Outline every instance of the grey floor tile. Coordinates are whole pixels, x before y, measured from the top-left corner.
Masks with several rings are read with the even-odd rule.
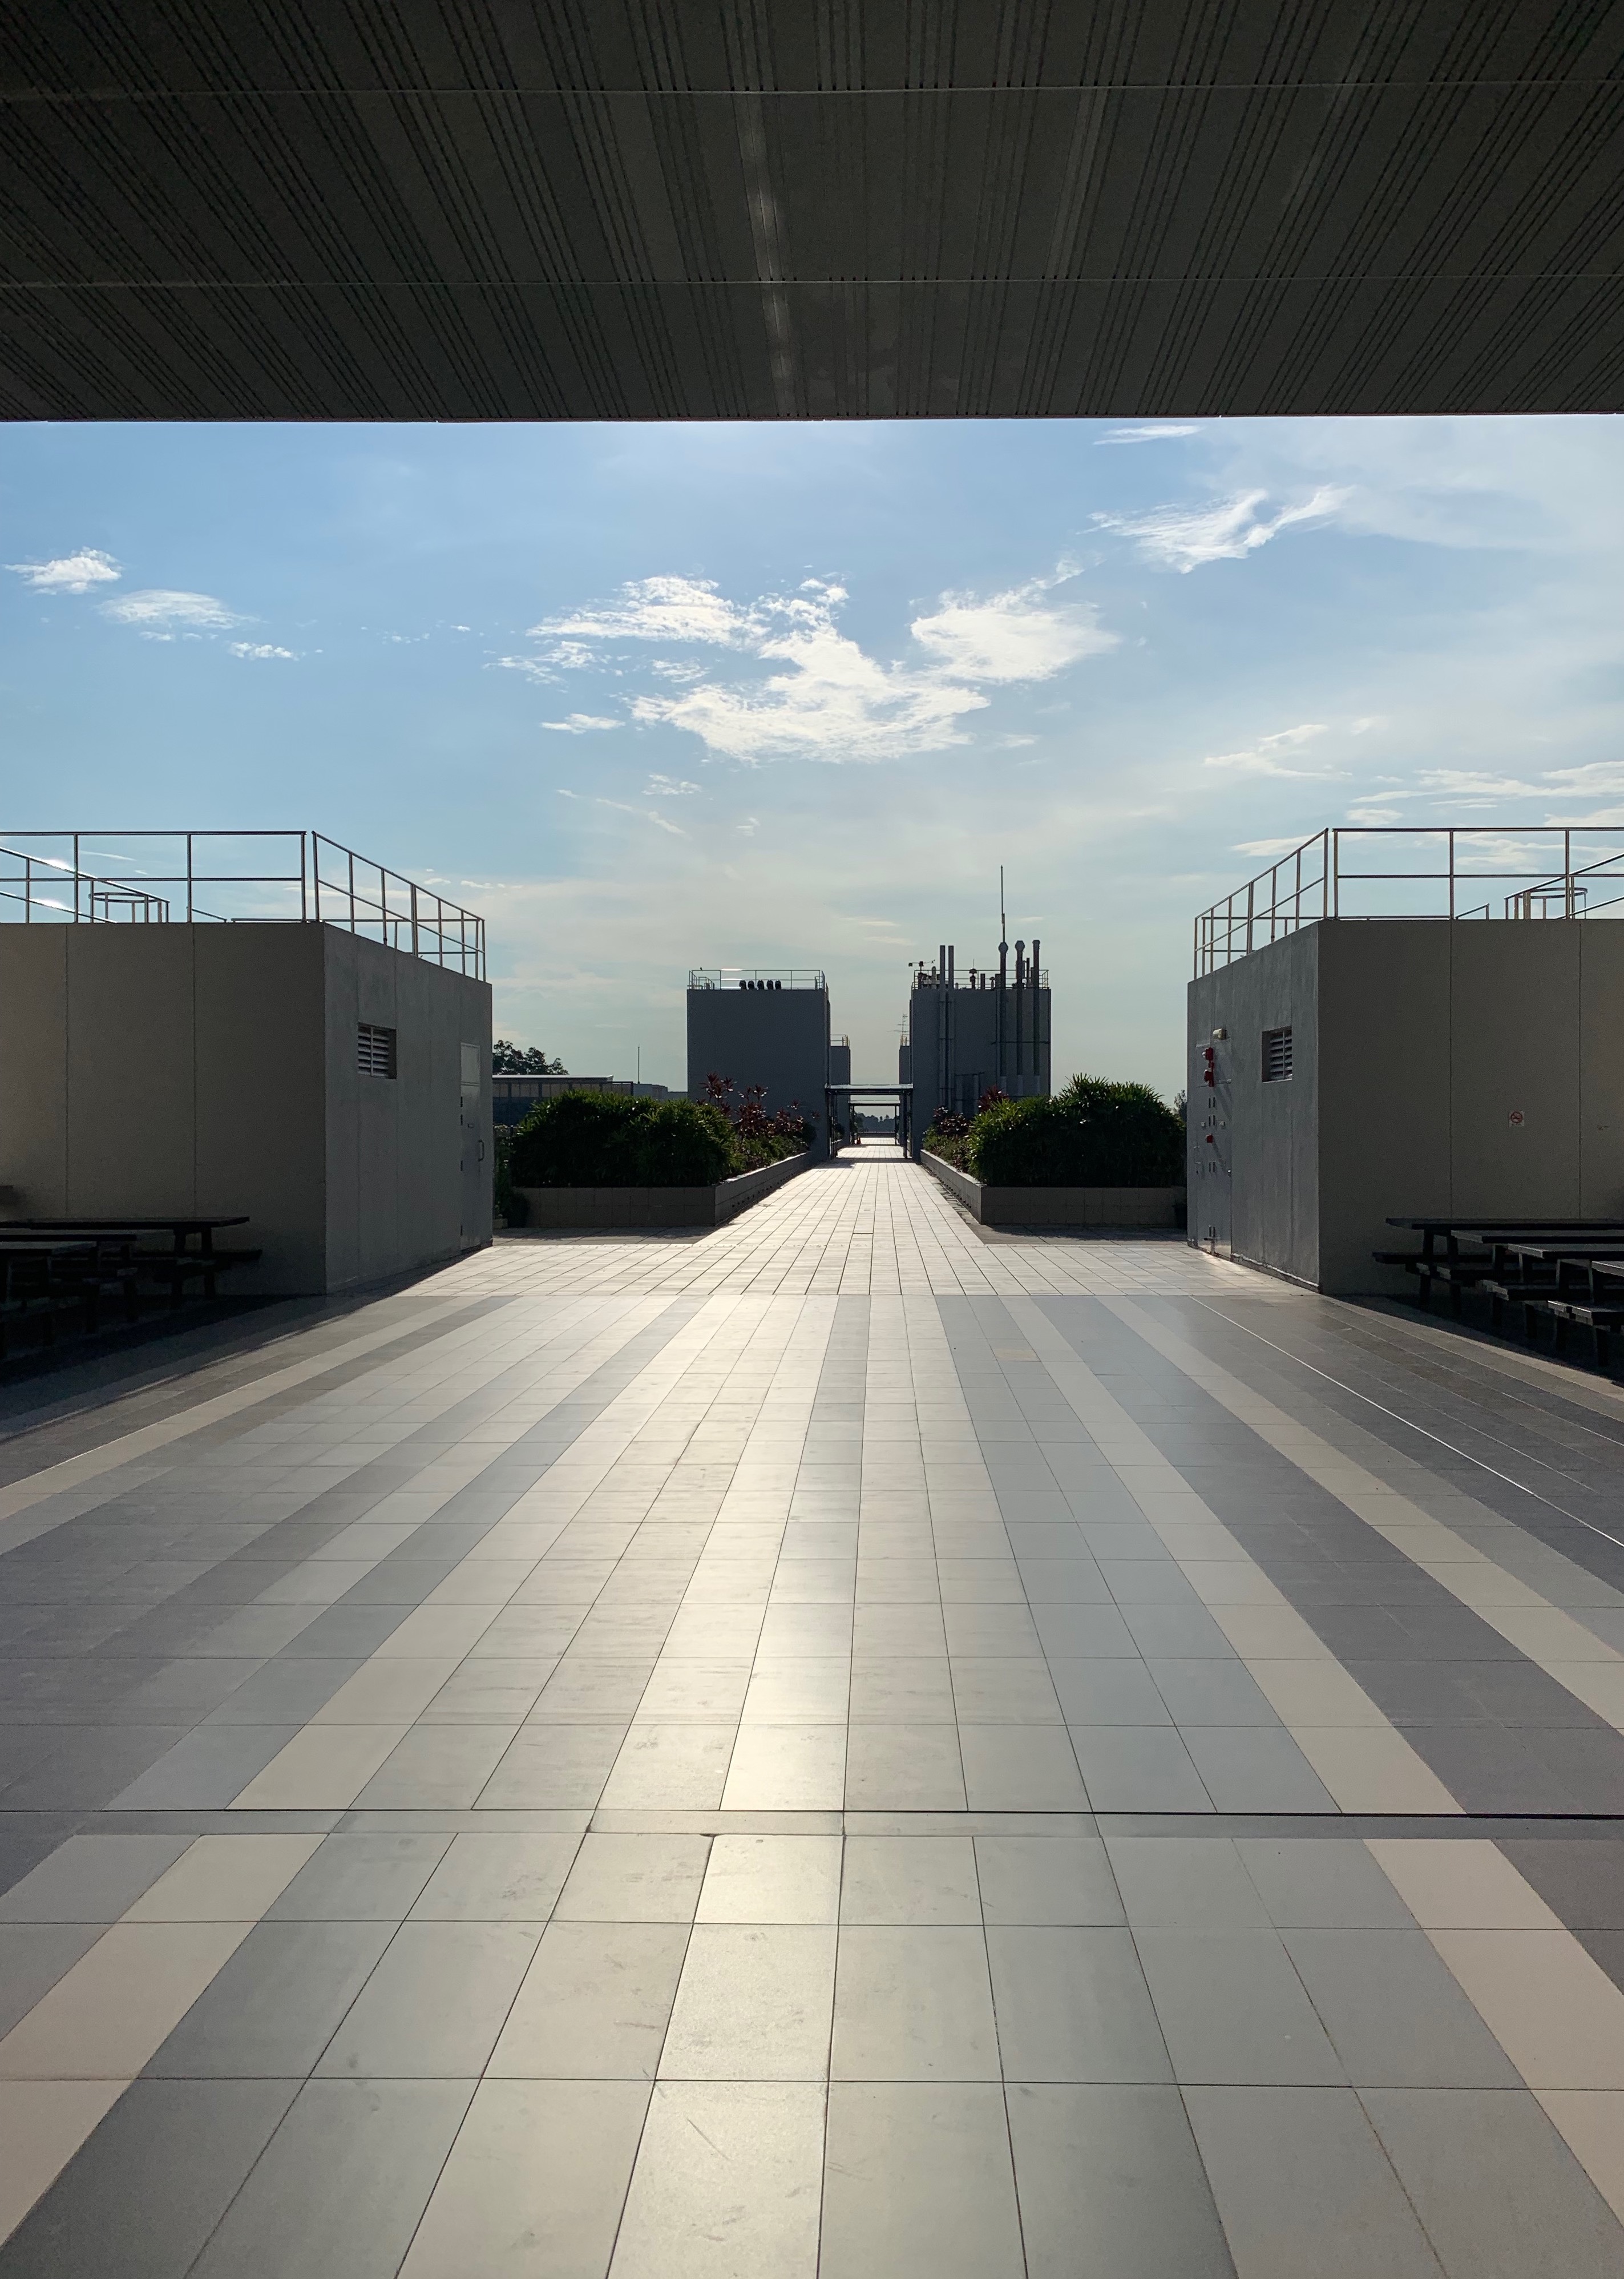
[[[1240,1661],[1210,1658],[1159,1658],[1146,1664],[1149,1674],[1175,1722],[1181,1726],[1275,1727],[1281,1722],[1250,1672]]]
[[[1212,1615],[1201,1605],[1138,1604],[1123,1607],[1122,1615],[1138,1651],[1146,1659],[1234,1658],[1234,1647]]]
[[[1126,1918],[1103,1844],[1093,1837],[980,1836],[974,1839],[984,1920],[988,1924],[1120,1924]]]
[[[1144,1662],[1124,1657],[1086,1660],[1066,1656],[1051,1660],[1050,1670],[1058,1700],[1068,1723],[1072,1724],[1148,1727],[1169,1725],[1173,1720]]]
[[[1283,1942],[1351,2081],[1356,2086],[1518,2088],[1521,2079],[1423,1932],[1417,1930],[1300,1929],[1283,1932]]]
[[[1271,1930],[1136,1930],[1138,1949],[1177,2078],[1182,2083],[1278,2084],[1333,2084],[1346,2076],[1277,1935]]]
[[[1024,2268],[1003,2097],[992,2083],[835,2083],[830,2091],[820,2279],[1023,2279]]]
[[[4,2036],[76,1962],[100,1935],[101,1925],[93,1923],[15,1922],[0,1923],[0,2036]]]
[[[1624,1929],[1624,1842],[1541,1837],[1524,1840],[1503,1840],[1500,1848],[1570,1929]]]
[[[853,1837],[846,1838],[840,1907],[843,1922],[882,1924],[939,1923],[978,1925],[982,1921],[975,1852],[969,1837]]]
[[[1215,1808],[1222,1813],[1335,1813],[1337,1807],[1291,1733],[1283,1726],[1220,1727],[1199,1725],[1182,1730],[1184,1742]]]
[[[602,2279],[609,2267],[650,2096],[647,2083],[604,2081],[486,2081],[479,2087],[402,2269],[401,2279]]]
[[[1000,2075],[998,2046],[984,1935],[979,1928],[939,1925],[886,1927],[843,1924],[840,1932],[837,1970],[832,2072],[839,2081],[996,2081]]]
[[[222,1808],[272,1760],[299,1729],[295,1725],[239,1724],[202,1726],[184,1738],[110,1802],[112,1809],[170,1810]]]
[[[554,1922],[546,1930],[490,2060],[492,2077],[650,2080],[655,2076],[690,1933],[686,1923]]]
[[[1179,1734],[1171,1727],[1076,1726],[1070,1729],[1075,1754],[1093,1808],[1102,1812],[1209,1812],[1214,1807]]]
[[[691,1923],[693,1920],[710,1851],[710,1839],[704,1836],[589,1833],[583,1838],[555,1909],[558,1921]]]
[[[812,2279],[819,2266],[819,2183],[823,2151],[825,2090],[816,2082],[661,2082],[651,2099],[613,2260],[613,2279]]]
[[[965,1790],[958,1730],[954,1724],[852,1724],[848,1730],[845,1799],[846,1810],[965,1810]]]
[[[959,1740],[968,1806],[970,1810],[1021,1811],[1087,1810],[1090,1801],[1067,1729],[1062,1725],[960,1724]]]
[[[1231,1839],[1215,1836],[1108,1837],[1105,1845],[1130,1922],[1135,1928],[1207,1930],[1227,1928],[1263,1928],[1269,1921],[1268,1911]]]
[[[626,1734],[625,1725],[555,1721],[522,1726],[476,1799],[481,1809],[595,1807]]]
[[[306,2084],[194,2267],[195,2279],[394,2279],[471,2101],[472,2081],[410,2080],[369,2082],[317,2080]]]
[[[172,2279],[188,2271],[287,2113],[299,2084],[292,2079],[218,2082],[137,2082],[124,2094],[0,2252],[0,2272],[7,2279]]]
[[[1167,2083],[1173,2076],[1131,1936],[1124,1927],[991,1927],[986,1934],[1003,2075],[1010,2081],[1045,2083]]]
[[[1444,2279],[1443,2271],[1358,2099],[1351,2090],[1227,2087],[1187,2089],[1185,2105],[1235,2261],[1243,2279]]]
[[[1032,1616],[1043,1650],[1052,1661],[1110,1658],[1139,1661],[1140,1653],[1121,1612],[1114,1606],[1087,1604],[1038,1607]]]
[[[464,1832],[456,1836],[410,1911],[415,1919],[546,1921],[550,1915],[578,1851],[580,1839],[572,1834],[488,1834]]]
[[[1078,2279],[1084,2273],[1110,2279],[1234,2279],[1234,2267],[1179,2093],[1167,2086],[1019,2086],[1007,2090],[1007,2105],[1028,2279]]]
[[[145,2070],[150,2077],[301,2080],[313,2069],[332,2036],[382,1955],[394,1931],[390,1923],[372,1922],[260,1922],[163,2044]]]
[[[267,1912],[267,1920],[402,1920],[409,1913],[451,1843],[448,1834],[402,1834],[364,1831],[327,1835],[306,1865]]]
[[[511,1744],[517,1727],[456,1722],[414,1724],[355,1799],[358,1809],[469,1808],[474,1804]]]
[[[235,1723],[301,1724],[308,1721],[361,1666],[361,1657],[303,1657],[288,1653],[264,1662],[214,1710],[206,1722],[211,1727]]]
[[[1362,2101],[1450,2279],[1614,2279],[1624,2264],[1624,2231],[1531,2095],[1515,2091],[1388,2089],[1366,2092]]]
[[[1355,1838],[1287,1837],[1237,1838],[1236,1851],[1264,1906],[1268,1919],[1278,1928],[1406,1929],[1413,1924],[1410,1913],[1362,1843]]]
[[[87,1834],[70,1837],[0,1898],[0,1922],[111,1922],[123,1914],[188,1847],[188,1835],[130,1834]]]
[[[322,2076],[354,2079],[477,2076],[483,2068],[536,1950],[539,1927],[514,1922],[410,1922],[402,1924],[322,2056],[318,2070]]]

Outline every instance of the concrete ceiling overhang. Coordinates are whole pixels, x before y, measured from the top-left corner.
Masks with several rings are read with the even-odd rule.
[[[1624,4],[1583,0],[16,0],[0,35],[0,413],[13,418],[599,420],[1573,411],[1624,408]]]

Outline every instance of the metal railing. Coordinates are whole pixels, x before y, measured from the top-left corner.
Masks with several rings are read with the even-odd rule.
[[[785,989],[821,990],[825,986],[824,972],[816,970],[724,969],[690,969],[687,986],[690,990],[732,989],[770,984]]]
[[[169,902],[159,896],[78,871],[69,863],[0,844],[0,903],[18,906],[0,912],[0,917],[21,923],[66,921],[151,923],[167,922],[170,915]]]
[[[0,845],[0,922],[103,923],[115,919],[157,923],[326,923],[377,940],[394,948],[479,978],[486,974],[486,925],[477,915],[315,831],[19,833]]]
[[[1490,917],[1498,901],[1504,918],[1586,918],[1624,903],[1624,826],[1352,826],[1326,829],[1286,854],[1260,874],[1199,915],[1194,923],[1194,971],[1207,974],[1306,926],[1327,919],[1420,919],[1449,922]],[[1356,867],[1379,851],[1367,842],[1380,842],[1383,867]],[[1620,893],[1597,901],[1591,889],[1609,882]]]

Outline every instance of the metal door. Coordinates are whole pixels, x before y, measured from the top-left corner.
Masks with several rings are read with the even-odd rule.
[[[1232,1058],[1225,1031],[1214,1031],[1209,1045],[1197,1049],[1189,1094],[1189,1111],[1195,1126],[1188,1214],[1190,1239],[1198,1246],[1224,1258],[1231,1255],[1232,1159],[1231,1149]]]
[[[479,1045],[464,1042],[460,1047],[460,1118],[461,1138],[460,1178],[460,1240],[464,1249],[486,1242],[490,1226],[486,1199],[488,1186],[483,1108],[482,1057]]]

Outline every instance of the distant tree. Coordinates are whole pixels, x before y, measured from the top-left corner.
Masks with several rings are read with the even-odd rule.
[[[562,1059],[549,1059],[542,1048],[520,1046],[509,1040],[497,1039],[494,1043],[492,1055],[493,1072],[498,1074],[551,1075],[566,1073]]]

